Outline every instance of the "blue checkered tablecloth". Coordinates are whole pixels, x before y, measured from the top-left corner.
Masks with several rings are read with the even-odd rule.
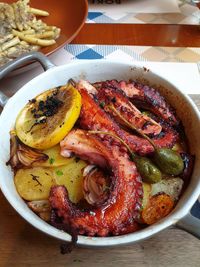
[[[120,59],[132,61],[144,61],[165,62],[193,62],[197,63],[200,62],[200,48],[198,47],[187,48],[173,47],[163,47],[141,46],[112,45],[73,45],[69,44],[64,47],[65,52],[69,55],[71,59],[102,59],[104,58],[113,60],[116,59]]]

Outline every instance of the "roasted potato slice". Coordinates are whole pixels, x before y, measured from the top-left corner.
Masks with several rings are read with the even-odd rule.
[[[143,194],[142,207],[145,208],[148,202],[150,197],[151,191],[152,187],[151,189],[151,184],[145,183],[141,184],[143,185]]]
[[[164,193],[170,196],[173,200],[177,201],[180,195],[181,191],[183,187],[183,183],[184,183],[182,179],[178,177],[174,177],[176,178],[164,179],[162,180],[158,183],[152,185],[151,192],[151,196],[156,195],[160,193]]]
[[[158,195],[157,195],[150,197],[148,202],[146,206],[142,211],[141,214],[141,218],[143,223],[150,225],[155,223],[169,214],[172,210],[174,206],[174,202],[172,198],[166,194],[160,194]]]
[[[67,165],[74,161],[74,158],[66,158],[60,155],[60,146],[59,144],[43,151],[43,153],[47,155],[50,158],[46,161],[41,163],[35,163],[34,166],[54,167],[65,165]]]
[[[16,188],[21,197],[26,200],[34,202],[32,201],[43,200],[48,200],[50,190],[53,185],[63,185],[67,188],[69,195],[70,200],[75,203],[76,203],[83,198],[83,189],[82,191],[83,183],[83,170],[87,164],[83,161],[75,158],[70,158],[67,164],[60,166],[49,168],[43,167],[43,166],[26,169],[22,169],[18,170],[15,176],[14,180]]]
[[[50,169],[38,167],[33,167],[35,168],[27,169],[22,169],[18,170],[14,178],[15,185],[17,190],[19,194],[23,199],[31,201],[35,200],[48,199],[49,195],[49,192],[52,185],[55,185],[55,179],[54,179],[52,171]]]
[[[54,178],[57,184],[59,185],[63,185],[67,188],[70,200],[74,203],[76,203],[83,199],[83,170],[87,164],[83,161],[81,160],[77,161],[74,157],[73,160],[68,164],[63,166],[57,167],[53,169]]]

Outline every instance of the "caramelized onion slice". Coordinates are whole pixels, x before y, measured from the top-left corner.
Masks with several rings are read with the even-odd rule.
[[[83,185],[83,189],[84,197],[89,204],[95,206],[96,206],[100,205],[104,203],[108,197],[109,181],[108,177],[99,169],[94,165],[89,165],[84,169],[83,173],[84,177]]]
[[[37,200],[33,201],[27,202],[28,205],[35,213],[46,212],[51,210],[50,205],[48,200]]]
[[[43,162],[47,160],[48,160],[48,156],[40,151],[29,147],[24,144],[19,140],[14,131],[11,131],[10,136],[10,158],[7,164],[11,165],[12,169],[15,171],[23,166],[28,167],[32,166],[34,163],[39,162]]]
[[[51,208],[48,200],[36,200],[38,201],[33,201],[27,202],[27,204],[29,207],[30,208],[44,220],[46,221],[50,221],[50,216]]]

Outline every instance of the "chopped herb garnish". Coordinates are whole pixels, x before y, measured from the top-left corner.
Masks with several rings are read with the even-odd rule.
[[[50,164],[52,165],[55,161],[55,159],[54,158],[50,158],[49,161]]]
[[[57,170],[56,173],[58,176],[62,176],[63,174],[64,173],[60,170]]]
[[[102,108],[106,107],[105,106],[105,102],[103,101],[98,105]]]

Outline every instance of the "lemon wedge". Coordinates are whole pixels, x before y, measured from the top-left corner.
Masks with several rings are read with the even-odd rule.
[[[73,127],[75,123],[79,116],[81,108],[81,96],[77,90],[70,84],[67,85],[48,90],[37,96],[33,99],[29,101],[23,109],[22,109],[17,117],[15,127],[17,135],[22,142],[27,145],[34,148],[41,149],[47,149],[59,143],[68,133]]]

